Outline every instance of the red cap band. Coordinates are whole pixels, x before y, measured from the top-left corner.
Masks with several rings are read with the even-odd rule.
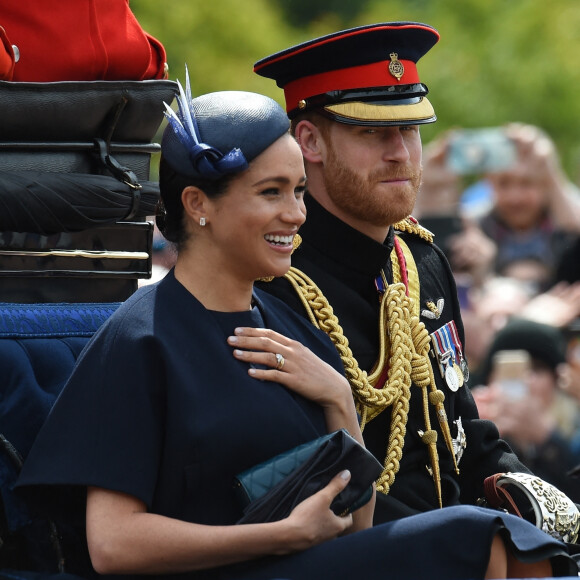
[[[389,60],[359,66],[330,71],[297,79],[283,87],[285,95],[287,112],[296,109],[300,100],[335,90],[361,89],[375,87],[415,84],[420,82],[415,62],[407,60],[400,60],[404,67],[404,73],[399,81],[389,71]]]

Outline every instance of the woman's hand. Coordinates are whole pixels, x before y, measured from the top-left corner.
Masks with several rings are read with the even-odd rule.
[[[287,548],[279,554],[284,554],[304,550],[340,536],[349,530],[353,524],[353,515],[338,516],[330,509],[330,505],[336,496],[347,486],[351,476],[349,471],[345,470],[333,478],[326,487],[297,505],[288,517],[283,522],[289,535]]]
[[[531,173],[540,176],[541,182],[545,190],[546,202],[549,207],[551,217],[557,228],[576,233],[580,232],[580,204],[577,186],[569,180],[563,169],[558,151],[552,138],[544,131],[536,126],[518,123],[511,123],[506,126],[506,132],[516,145],[520,161],[528,167]]]
[[[520,123],[508,123],[505,129],[507,135],[514,143],[518,153],[518,157],[532,169],[533,168],[544,179],[546,184],[550,184],[559,180],[564,179],[564,172],[562,168],[559,155],[554,142],[548,134],[537,126]]]
[[[257,379],[277,382],[323,407],[328,433],[343,428],[363,446],[364,442],[361,432],[350,386],[346,378],[331,366],[322,360],[301,343],[286,337],[270,329],[260,329],[244,327],[235,329],[235,335],[228,337],[228,343],[234,347],[233,355],[239,360],[252,364],[264,365],[266,369],[250,368],[248,373]],[[375,503],[374,498],[354,514],[351,531],[363,529],[371,526]]]
[[[252,364],[262,365],[268,368],[250,368],[248,372],[255,378],[277,382],[325,408],[334,406],[339,402],[352,399],[350,387],[346,378],[328,364],[315,355],[312,351],[299,342],[288,338],[270,329],[244,328],[235,328],[235,336],[228,337],[228,343],[234,347],[233,355],[239,360]]]

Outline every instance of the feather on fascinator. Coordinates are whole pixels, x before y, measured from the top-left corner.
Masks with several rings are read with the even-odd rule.
[[[165,115],[168,121],[162,140],[162,155],[175,171],[187,177],[216,180],[228,174],[237,173],[248,168],[248,163],[289,130],[289,121],[283,109],[274,101],[268,97],[254,93],[238,91],[221,91],[192,98],[188,72],[186,67],[186,89],[177,80],[179,91],[177,113],[165,103]]]
[[[181,143],[187,150],[193,166],[202,177],[209,179],[216,179],[226,174],[241,171],[247,168],[248,164],[241,150],[236,147],[232,149],[225,155],[217,149],[201,141],[199,130],[195,115],[188,71],[186,66],[186,86],[185,93],[179,79],[177,83],[179,88],[179,95],[176,100],[178,104],[179,115],[165,102],[165,117]]]

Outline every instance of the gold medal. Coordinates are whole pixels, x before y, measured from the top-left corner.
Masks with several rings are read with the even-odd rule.
[[[453,367],[453,368],[456,373],[457,374],[459,387],[463,386],[464,382],[464,376],[462,371],[460,367],[455,363],[454,362]]]

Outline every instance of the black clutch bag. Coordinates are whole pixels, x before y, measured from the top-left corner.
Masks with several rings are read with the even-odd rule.
[[[380,475],[383,468],[373,455],[348,434],[347,430],[341,429],[296,447],[241,473],[236,477],[235,486],[244,510],[244,516],[236,523],[240,524],[278,521],[288,516],[295,506],[327,485],[334,476],[346,469],[352,473],[348,486],[332,501],[331,508],[336,514],[345,515],[363,506],[371,499],[373,491],[372,484]]]

